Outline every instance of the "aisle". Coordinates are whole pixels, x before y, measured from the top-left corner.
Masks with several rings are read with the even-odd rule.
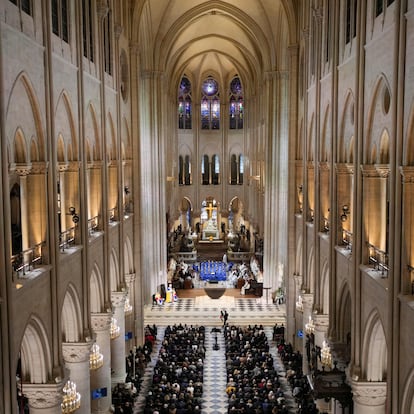
[[[227,413],[228,402],[228,398],[225,391],[226,387],[226,365],[224,339],[222,326],[213,327],[220,330],[220,332],[212,332],[213,326],[206,327],[205,338],[206,356],[204,362],[203,393],[202,414],[222,414]],[[216,336],[217,338],[217,344],[219,349],[214,349],[216,342]]]
[[[147,395],[150,388],[152,384],[154,368],[157,362],[159,355],[159,351],[161,347],[162,342],[164,338],[165,328],[164,326],[157,326],[157,338],[153,347],[151,357],[151,361],[147,365],[143,377],[139,394],[135,401],[134,410],[134,414],[142,414],[144,409]]]
[[[283,391],[286,403],[289,413],[296,414],[298,407],[294,398],[292,395],[291,388],[286,378],[286,371],[283,363],[280,357],[277,349],[277,345],[275,341],[273,341],[273,328],[269,326],[265,326],[264,328],[266,336],[268,340],[269,346],[269,350],[273,358],[274,362],[274,367],[278,373],[278,377],[280,382],[282,391]]]

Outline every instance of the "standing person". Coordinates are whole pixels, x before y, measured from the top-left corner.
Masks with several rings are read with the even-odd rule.
[[[228,318],[229,314],[228,314],[227,310],[225,310],[223,316],[223,325],[224,327],[227,323]]]

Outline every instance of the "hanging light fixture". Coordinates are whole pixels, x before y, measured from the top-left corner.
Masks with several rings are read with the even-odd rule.
[[[120,328],[117,323],[117,321],[113,316],[111,320],[110,331],[110,335],[111,339],[113,339],[117,338],[120,334]]]
[[[104,354],[100,353],[100,349],[98,344],[94,343],[91,349],[90,358],[90,370],[96,370],[103,366],[103,355]]]
[[[81,399],[81,395],[76,389],[76,384],[72,381],[68,380],[63,388],[63,400],[61,406],[62,414],[68,414],[73,412],[80,408]]]
[[[309,322],[305,324],[305,330],[307,334],[313,334],[315,330],[315,325],[313,320],[311,316],[309,316]]]
[[[127,296],[125,302],[124,307],[124,311],[125,315],[129,315],[132,314],[133,309],[132,305],[131,305],[128,297]]]
[[[323,366],[330,368],[332,367],[332,356],[330,348],[326,340],[324,340],[322,345],[321,356],[321,362]]]

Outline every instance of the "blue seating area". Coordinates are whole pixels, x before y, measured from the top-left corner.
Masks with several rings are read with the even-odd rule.
[[[200,263],[198,271],[200,276],[200,280],[207,281],[226,281],[226,274],[228,265],[221,261],[205,261]]]

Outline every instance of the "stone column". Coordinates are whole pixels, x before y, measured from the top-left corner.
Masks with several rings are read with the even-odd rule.
[[[315,344],[321,347],[323,342],[326,338],[329,324],[329,315],[325,314],[316,314],[313,318],[315,325]]]
[[[89,341],[90,342],[78,343],[62,343],[63,357],[65,362],[65,366],[70,370],[70,379],[77,385],[77,390],[81,396],[81,407],[77,410],[77,414],[91,414],[91,398],[89,360],[90,352],[93,342]]]
[[[353,395],[354,409],[354,414],[385,414],[386,410],[387,386],[386,382],[364,382],[352,381],[351,383]]]
[[[27,177],[30,173],[31,165],[21,164],[17,164],[15,171],[19,175],[20,195],[20,211],[21,221],[22,243],[22,251],[28,249],[29,245],[29,214],[28,205],[27,182]]]
[[[64,384],[60,382],[55,384],[23,384],[23,393],[28,399],[30,414],[56,414],[61,413],[61,405],[63,396],[62,389]]]
[[[91,413],[96,414],[105,414],[110,412],[111,404],[111,355],[110,332],[110,328],[112,313],[91,313],[91,327],[96,336],[96,342],[100,348],[100,351],[103,355],[103,366],[100,368],[90,373],[91,390],[102,389],[106,388],[108,396],[97,399],[91,401]]]
[[[120,292],[111,292],[111,301],[114,312],[114,317],[117,321],[120,331],[119,335],[115,338],[111,339],[111,350],[112,384],[115,385],[118,383],[124,383],[126,378],[126,364],[125,359],[126,355],[125,344],[125,316],[124,307],[127,294],[125,290]]]
[[[129,302],[132,307],[132,313],[125,315],[125,332],[132,332],[132,339],[126,343],[127,347],[127,351],[136,345],[136,338],[137,334],[134,331],[134,326],[135,326],[134,322],[136,313],[136,309],[134,305],[135,303],[135,294],[134,285],[136,278],[136,273],[130,273],[124,275],[125,282],[127,286],[127,295]]]
[[[314,299],[313,294],[306,293],[301,295],[302,296],[303,312],[303,319],[301,328],[305,336],[305,324],[309,322],[309,317],[312,317],[312,310]],[[302,338],[302,349],[301,351],[303,356],[302,360],[302,364],[303,372],[305,375],[309,373],[309,367],[308,362],[306,356],[306,340]]]

